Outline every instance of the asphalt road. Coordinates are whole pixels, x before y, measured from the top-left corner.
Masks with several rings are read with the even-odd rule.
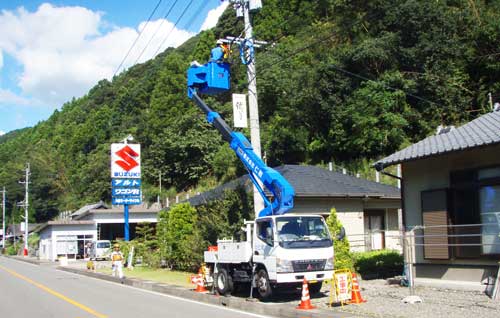
[[[33,265],[0,256],[0,317],[26,317],[47,318],[51,317],[78,318],[103,318],[107,317],[126,318],[157,317],[166,318],[190,317],[197,318],[213,317],[222,318],[237,318],[266,317],[234,310],[161,294],[137,289],[126,286],[60,271],[51,267]]]

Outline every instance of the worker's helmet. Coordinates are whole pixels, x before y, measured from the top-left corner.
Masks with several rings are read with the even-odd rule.
[[[217,45],[221,45],[225,42],[223,40],[219,39],[218,39],[216,43]]]
[[[113,248],[120,248],[119,244],[117,243],[116,242],[113,246]]]

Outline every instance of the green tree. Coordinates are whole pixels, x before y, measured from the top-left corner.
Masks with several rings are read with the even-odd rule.
[[[343,226],[337,216],[337,212],[335,208],[332,208],[326,222],[334,241],[334,257],[335,261],[334,266],[335,269],[347,269],[354,270],[353,258],[350,251],[350,245],[346,235],[341,241],[335,238],[340,232]]]
[[[495,103],[500,100],[500,64],[498,44],[500,40],[500,1],[374,0],[370,1],[320,0],[266,0],[262,9],[253,14],[255,37],[270,42],[256,52],[263,149],[271,165],[290,163],[320,164],[332,160],[347,167],[370,162],[432,134],[439,124],[462,124],[489,110],[487,93],[492,92]],[[163,182],[177,191],[191,189],[210,181],[225,182],[246,172],[222,141],[217,131],[207,124],[201,113],[186,96],[186,71],[192,60],[206,61],[216,39],[244,32],[243,20],[236,18],[233,6],[228,6],[216,27],[190,39],[177,48],[169,48],[149,61],[131,67],[112,79],[99,81],[85,96],[69,100],[45,120],[32,127],[10,132],[0,137],[0,185],[6,185],[8,202],[22,202],[25,193],[18,183],[26,162],[32,163],[30,218],[43,223],[62,210],[74,209],[98,200],[110,201],[109,172],[109,145],[131,134],[141,143],[144,192],[149,200],[155,200],[158,192],[157,177],[161,170]],[[245,92],[247,88],[246,66],[240,62],[235,45],[231,60],[231,92]],[[231,94],[204,96],[205,101],[231,123]]]
[[[196,207],[198,218],[198,226],[204,242],[206,246],[216,244],[217,239],[225,237],[230,238],[238,238],[244,220],[249,220],[254,218],[253,205],[253,199],[247,192],[244,186],[239,186],[235,189],[225,190],[222,195],[221,198]]]
[[[158,224],[158,232],[160,253],[165,256],[168,264],[174,269],[195,271],[198,268],[202,261],[204,246],[203,246],[199,230],[196,226],[197,222],[196,210],[187,203],[181,203],[173,207],[166,213],[159,215],[160,220]]]

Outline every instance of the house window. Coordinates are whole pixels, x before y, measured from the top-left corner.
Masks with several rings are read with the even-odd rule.
[[[379,250],[385,248],[385,210],[364,210],[364,221],[365,233],[367,234],[365,238],[365,245],[368,250]]]
[[[481,186],[479,193],[479,202],[482,227],[481,233],[482,235],[482,254],[500,254],[500,189],[500,185],[496,185],[494,186]]]
[[[500,229],[500,167],[459,171],[455,171],[450,174],[451,206],[451,220],[454,225],[465,225],[453,228],[453,233],[457,237],[453,237],[451,242],[460,246],[453,247],[453,253],[456,258],[477,258],[483,255],[496,254],[500,254],[500,240],[498,236]],[[469,226],[474,224],[478,224],[478,226]]]

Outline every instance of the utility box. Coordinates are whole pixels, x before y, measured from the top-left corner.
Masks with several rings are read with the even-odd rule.
[[[218,261],[221,263],[232,263],[249,262],[252,257],[252,246],[250,241],[238,242],[234,242],[231,240],[220,240],[217,242],[218,246]]]

